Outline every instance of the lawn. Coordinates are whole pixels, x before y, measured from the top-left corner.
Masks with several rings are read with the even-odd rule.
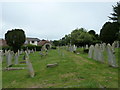
[[[22,70],[4,71],[2,73],[2,87],[5,88],[105,88],[103,87],[110,88],[118,88],[118,68],[113,68],[108,66],[106,63],[104,64],[101,63],[88,58],[87,56],[89,55],[82,53],[81,53],[78,55],[71,52],[67,51],[64,49],[60,49],[59,53],[58,50],[58,49],[56,50],[49,50],[48,55],[41,58],[39,52],[31,53],[29,57],[30,57],[30,62],[31,60],[35,73],[35,77],[33,78],[30,77],[27,70],[26,69]],[[58,63],[58,66],[50,68],[47,68],[46,66],[47,64],[51,64],[53,63]],[[4,61],[2,67],[3,65],[3,69],[6,65],[5,60],[5,57],[3,57]],[[21,54],[19,60],[22,60],[23,54]],[[20,66],[22,65],[18,65],[16,66]],[[24,67],[26,67],[25,65]]]

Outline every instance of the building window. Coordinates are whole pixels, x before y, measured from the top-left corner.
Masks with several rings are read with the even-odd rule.
[[[34,41],[31,42],[34,43]]]

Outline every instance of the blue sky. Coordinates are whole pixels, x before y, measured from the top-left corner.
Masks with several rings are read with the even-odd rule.
[[[116,2],[35,2],[7,2],[3,3],[0,3],[0,12],[1,10],[2,14],[0,14],[0,19],[2,20],[2,24],[1,26],[1,21],[0,24],[2,32],[0,33],[0,37],[4,38],[4,34],[9,30],[17,28],[23,29],[25,32],[27,37],[36,37],[40,39],[57,40],[61,38],[66,34],[70,34],[71,31],[77,28],[84,28],[88,30],[95,30],[99,35],[100,30],[105,22],[109,20],[108,15],[109,17],[111,12],[112,14],[113,10],[112,5],[116,5]]]

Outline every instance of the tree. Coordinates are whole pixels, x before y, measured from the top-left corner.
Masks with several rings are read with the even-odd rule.
[[[8,45],[12,47],[13,51],[16,52],[18,51],[18,48],[19,50],[24,43],[26,38],[24,31],[21,29],[12,29],[11,31],[9,30],[5,35],[5,39]]]
[[[88,33],[94,36],[95,36],[96,32],[94,30],[90,30]]]
[[[112,20],[114,21],[112,22],[118,22],[119,24],[118,28],[119,26],[119,31],[117,32],[116,32],[118,36],[117,39],[118,40],[120,41],[120,6],[120,2],[117,2],[117,5],[113,6],[113,9],[114,13],[111,13],[112,17],[108,17]]]
[[[93,39],[93,36],[88,33],[86,29],[82,28],[78,29],[76,29],[71,32],[71,43],[76,45],[79,46],[84,46],[84,45],[92,43]]]
[[[113,6],[113,9],[114,13],[111,13],[112,17],[108,17],[115,22],[119,22],[120,25],[120,2],[117,2],[117,5]]]
[[[103,42],[108,43],[112,43],[118,38],[118,34],[117,33],[119,30],[119,24],[116,22],[110,23],[112,22],[106,22],[103,26],[100,32],[100,38]]]
[[[59,40],[54,40],[53,43],[55,46],[59,46]]]

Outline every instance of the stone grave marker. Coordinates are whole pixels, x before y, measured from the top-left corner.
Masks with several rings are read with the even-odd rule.
[[[98,49],[99,51],[99,46],[100,45],[96,44],[94,49],[94,53],[93,58],[94,60],[98,60],[98,51],[99,53]]]
[[[110,44],[107,44],[107,48],[108,60],[108,64],[113,67],[117,67],[116,63],[115,52],[114,54],[112,48]]]
[[[27,68],[29,73],[31,77],[34,77],[35,73],[31,62],[30,63],[29,57],[26,51],[26,57],[27,55],[26,60]]]
[[[94,46],[95,45],[91,45],[89,49],[88,56],[89,58],[93,58]]]
[[[98,47],[98,58],[97,58],[99,62],[100,62],[104,63],[104,59],[103,52],[102,48],[99,46]]]
[[[7,65],[8,67],[12,65],[12,56],[10,52],[11,51],[8,51],[7,60]]]
[[[14,59],[15,61],[15,65],[19,64],[18,59],[18,53],[15,53]]]
[[[85,49],[88,49],[88,45],[86,45]]]

